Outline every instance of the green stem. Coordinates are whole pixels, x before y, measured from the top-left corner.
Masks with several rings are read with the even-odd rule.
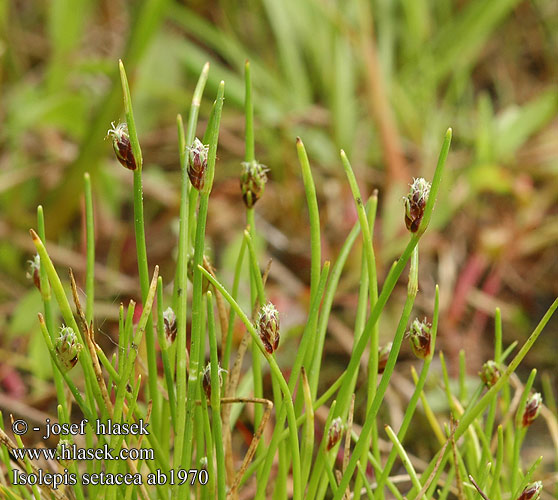
[[[316,293],[319,281],[321,265],[321,252],[320,223],[318,206],[315,187],[308,158],[304,145],[299,136],[297,139],[297,152],[301,168],[309,214],[311,243],[311,275],[310,298],[311,303]]]
[[[39,270],[41,293],[43,303],[43,307],[46,326],[52,340],[55,341],[56,335],[56,328],[54,324],[54,316],[52,308],[50,283],[48,279],[46,267],[41,265]],[[59,371],[55,370],[54,360],[50,362],[53,370],[53,374],[58,402],[67,408],[66,396],[64,391],[63,380]],[[38,233],[41,240],[46,241],[46,235],[43,208],[40,204],[37,208]]]
[[[175,289],[173,293],[173,304],[175,307],[178,299],[178,289],[184,290],[184,284],[181,289],[179,284],[182,279],[186,281],[186,271],[182,269],[186,266],[186,260],[189,247],[189,197],[190,185],[187,174],[186,155],[186,147],[193,143],[198,120],[200,104],[208,77],[209,69],[209,63],[205,63],[200,75],[194,91],[188,118],[187,127],[185,132],[181,114],[177,115],[177,123],[179,142],[179,154],[181,173],[181,189],[179,219],[180,226],[179,230],[178,253],[177,265],[175,273]],[[195,206],[195,202],[191,205]]]
[[[397,328],[388,360],[378,388],[367,415],[366,421],[362,428],[359,439],[354,448],[350,459],[339,486],[339,490],[335,496],[335,500],[340,500],[340,493],[346,489],[353,474],[357,463],[366,448],[368,437],[375,423],[376,417],[391,378],[399,352],[418,289],[418,250],[413,246],[413,255],[411,266],[406,303]],[[347,377],[351,378],[351,372],[347,367]],[[338,393],[342,395],[343,383]],[[397,274],[394,272],[389,275]]]
[[[250,279],[251,305],[253,308],[257,298],[260,307],[264,305],[266,301],[263,280],[261,275],[253,241],[255,233],[255,226],[254,207],[247,208],[246,215],[248,229],[245,232],[244,238],[248,245],[250,260]],[[252,360],[253,390],[255,398],[263,398],[263,379],[261,362],[262,358],[256,346],[252,341]],[[263,416],[263,407],[260,405],[255,405],[254,410],[254,428],[258,428]],[[263,452],[263,440],[258,444],[257,453],[259,454]]]
[[[526,433],[526,429],[523,425],[522,417],[525,409],[527,400],[535,379],[537,371],[536,369],[532,369],[523,389],[523,392],[516,412],[515,423],[515,427],[513,447],[512,464],[511,471],[517,471],[517,474],[512,474],[511,481],[511,492],[515,491],[517,485],[518,477],[521,472],[520,455],[521,446]]]
[[[85,313],[87,322],[89,323],[93,320],[94,302],[94,286],[95,280],[94,276],[95,258],[94,216],[93,207],[91,182],[89,173],[84,173],[85,193],[85,208],[86,230],[86,311]]]
[[[174,381],[173,381],[168,352],[168,343],[165,334],[163,308],[163,284],[162,277],[159,276],[157,286],[157,328],[158,342],[160,347],[166,386],[169,402],[170,412],[174,428],[176,425],[176,403]]]
[[[317,293],[311,305],[306,327],[303,333],[291,371],[289,379],[289,391],[294,392],[299,375],[303,365],[303,361],[306,353],[310,351],[312,338],[315,330],[321,300],[329,271],[329,261],[326,261],[320,277],[320,281],[318,285]],[[279,437],[282,428],[286,417],[286,413],[280,405],[277,411],[278,414],[272,439],[267,449],[267,457],[258,477],[259,491],[261,492],[266,491],[264,487],[267,482],[272,467],[276,449],[281,441]]]
[[[60,424],[71,425],[70,419],[65,407],[60,404],[57,407],[58,420]],[[85,500],[82,486],[81,481],[77,481],[76,485],[72,490],[77,500]],[[77,462],[72,460],[66,466],[75,477],[79,477],[78,474]],[[73,443],[73,439],[68,440]]]
[[[178,457],[183,468],[188,469],[191,463],[193,430],[195,402],[199,386],[197,379],[199,375],[199,362],[202,342],[204,338],[202,330],[202,278],[201,267],[203,260],[205,237],[205,230],[209,195],[212,187],[215,165],[220,121],[224,98],[224,82],[220,83],[216,100],[208,126],[207,135],[209,146],[209,150],[206,177],[204,187],[201,193],[196,231],[193,274],[194,274],[192,314],[191,346],[190,351],[190,365],[188,381],[188,395],[186,402],[184,420],[178,413],[179,428],[177,432],[175,450],[175,457]],[[173,491],[178,495],[178,488]],[[179,431],[184,428],[184,433]],[[180,394],[178,396],[180,402]]]
[[[126,119],[132,151],[137,167],[133,172],[134,212],[134,222],[138,268],[142,297],[142,301],[145,303],[149,289],[149,274],[144,224],[142,174],[143,161],[134,118],[128,81],[123,63],[119,60],[119,67],[123,93]],[[152,319],[149,317],[145,333],[145,342],[147,354],[149,396],[153,403],[152,418],[152,423],[155,428],[159,427],[160,407],[160,398],[157,388],[158,374],[156,360],[155,339]]]
[[[211,368],[210,374],[211,380],[211,399],[212,421],[213,439],[217,462],[217,474],[218,500],[225,500],[226,496],[226,486],[225,482],[226,476],[225,462],[220,407],[221,390],[219,380],[219,375],[218,352],[215,330],[215,323],[212,299],[212,295],[209,290],[206,295],[207,297],[207,304],[208,326]]]
[[[430,355],[425,361],[418,381],[415,386],[415,390],[407,406],[404,417],[397,435],[398,441],[403,442],[404,438],[413,418],[418,400],[424,387],[435,349],[435,344],[437,331],[439,308],[439,290],[437,285],[436,287],[435,300],[431,333],[431,346]],[[383,486],[388,478],[395,460],[397,452],[395,447],[391,450],[381,475],[377,482],[377,489],[380,490]]]
[[[66,325],[71,327],[74,331],[80,343],[85,346],[78,326],[73,314],[60,279],[42,241],[34,230],[29,230],[41,261],[41,267],[45,267],[51,287]],[[100,408],[104,408],[104,401],[101,393],[100,388],[95,376],[89,351],[86,348],[79,357],[83,367],[85,376],[91,382],[91,386],[94,398]]]
[[[284,401],[286,408],[287,417],[293,466],[293,481],[294,485],[293,498],[298,499],[302,499],[300,452],[297,428],[297,424],[291,392],[287,383],[282,373],[273,356],[266,351],[253,324],[237,303],[220,283],[208,272],[201,265],[197,265],[199,270],[217,289],[235,310],[236,313],[246,326],[247,330],[255,341],[258,347],[269,363],[272,375],[278,382],[283,393]]]
[[[496,462],[494,472],[492,478],[492,483],[490,493],[490,498],[498,500],[502,499],[500,484],[499,482],[504,460],[504,441],[503,428],[501,424],[497,428],[497,445]]]
[[[336,261],[331,270],[330,278],[325,291],[320,314],[319,319],[315,344],[311,359],[306,360],[306,365],[310,367],[308,374],[312,397],[316,398],[322,362],[322,356],[329,317],[333,303],[334,298],[343,268],[360,231],[360,227],[359,222],[355,223],[340,250]]]
[[[190,242],[190,209],[194,208],[195,204],[190,205],[190,185],[187,170],[185,150],[181,148],[180,152],[181,168],[181,184],[180,219],[177,268],[175,276],[176,296],[177,335],[176,340],[176,416],[174,422],[175,439],[174,448],[174,464],[177,468],[182,461],[183,441],[186,425],[186,418],[188,401],[194,396],[194,390],[187,395],[187,355],[186,348],[187,306],[187,258]],[[201,100],[208,76],[209,64],[206,63],[199,78],[193,95],[184,143],[184,148],[192,143],[194,139]],[[179,137],[183,137],[181,131],[181,120],[178,119]],[[190,387],[194,387],[193,383]]]
[[[234,325],[234,315],[235,317],[234,309],[231,308],[229,312],[228,327],[227,336],[224,354],[222,361],[222,365],[225,370],[228,370],[230,360],[230,356],[232,348],[232,341]],[[246,245],[246,239],[243,237],[235,267],[235,271],[233,281],[232,291],[231,295],[236,300],[240,281],[240,277]],[[227,381],[227,374],[225,374],[224,380]]]
[[[302,434],[301,447],[302,479],[303,484],[307,484],[311,466],[314,446],[314,430],[315,426],[314,421],[314,414],[311,395],[307,377],[305,371],[303,370],[301,380],[305,406],[305,422],[304,429]]]
[[[120,382],[117,386],[112,418],[114,422],[118,423],[123,420],[124,401],[128,393],[128,384],[132,377],[134,365],[142,339],[146,330],[156,293],[158,275],[159,269],[155,266],[154,274],[149,287],[143,310],[134,335],[133,340],[124,363],[124,367]],[[110,447],[117,449],[122,437],[118,435],[112,435],[110,441]],[[119,461],[110,461],[107,466],[107,473],[114,473],[119,464]],[[112,496],[114,489],[108,490]],[[151,422],[152,428],[157,428]]]
[[[323,428],[322,439],[318,451],[308,486],[308,493],[307,498],[315,498],[323,472],[324,462],[327,456],[326,445],[328,438],[328,432],[334,417],[334,415],[336,404],[335,400],[331,403],[330,409]]]
[[[359,291],[359,301],[361,297],[360,293],[364,293],[365,300],[369,292],[371,308],[375,304],[378,298],[377,270],[372,240],[378,199],[376,190],[370,198],[370,219],[366,214],[362,202],[358,203],[361,199],[353,172],[347,159],[349,180],[353,176],[352,188],[357,206],[360,224],[368,222],[368,229],[363,234],[364,249],[363,256],[363,266],[367,267],[366,280],[367,286]],[[370,343],[370,353],[368,365],[367,398],[367,410],[370,406],[375,396],[378,375],[379,327],[377,322],[373,328]],[[366,449],[372,447],[374,456],[379,460],[380,456],[378,441],[378,428],[374,425]],[[354,491],[354,500],[359,500],[360,498],[362,476],[360,474],[356,476]],[[355,330],[355,339],[363,330],[360,325]],[[367,464],[367,457],[364,452],[360,462]],[[376,476],[380,471],[376,469]],[[363,312],[367,310],[364,305]]]
[[[404,466],[408,473],[412,483],[414,487],[420,491],[422,488],[420,481],[412,464],[406,452],[401,443],[394,432],[389,425],[385,425],[385,429],[396,450],[399,455]],[[426,500],[426,498],[423,494],[423,500]]]
[[[215,478],[216,478],[214,461],[213,458],[213,439],[209,417],[209,413],[207,404],[207,400],[204,394],[200,397],[203,420],[203,431],[206,443],[206,456],[208,464],[207,472],[209,476],[207,485],[202,489],[202,499],[208,498],[212,495],[215,496]],[[200,379],[200,384],[203,382]]]

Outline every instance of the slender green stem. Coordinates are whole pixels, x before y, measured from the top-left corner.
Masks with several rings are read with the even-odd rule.
[[[394,432],[389,425],[386,425],[385,428],[387,434],[394,446],[394,447],[399,455],[404,466],[408,473],[410,478],[413,485],[416,489],[421,490],[422,488],[420,481],[412,464],[406,452],[401,443]],[[423,500],[426,500],[426,498],[423,494]]]
[[[365,469],[364,468],[360,461],[357,464],[358,474],[359,472],[360,481],[364,486],[369,500],[374,500],[375,498],[367,478]],[[360,488],[359,491],[355,491],[354,494],[360,498],[361,495]]]
[[[319,212],[315,187],[307,154],[303,143],[301,139],[297,137],[297,152],[301,168],[309,214],[311,242],[311,276],[310,299],[311,303],[316,293],[319,281],[321,265],[321,248]]]
[[[517,474],[512,474],[511,483],[511,491],[515,491],[517,485],[518,477],[521,471],[520,456],[520,451],[522,443],[526,433],[526,429],[523,425],[522,417],[525,410],[527,400],[535,379],[537,373],[537,369],[532,369],[523,389],[523,392],[516,412],[515,423],[515,427],[513,447],[512,464],[511,471],[517,471]]]
[[[141,385],[141,375],[140,375],[132,391],[131,397],[128,398],[128,421],[131,421],[137,403],[137,399]],[[108,492],[106,492],[107,485],[105,481],[105,484],[100,485],[100,490],[96,493],[100,497],[109,500],[115,499],[118,491],[114,488],[110,488]],[[110,445],[114,450],[121,450],[125,435],[117,435],[111,438]],[[115,469],[119,466],[115,463],[111,463],[106,466],[107,473],[112,474]]]
[[[311,392],[314,399],[317,394],[318,384],[322,362],[322,356],[329,317],[333,303],[335,292],[337,288],[342,271],[353,245],[360,231],[360,226],[357,221],[354,225],[342,246],[336,261],[332,268],[330,278],[327,284],[319,318],[315,346],[313,350],[311,359],[306,358],[306,366],[310,366],[308,373]]]
[[[363,238],[364,251],[366,258],[367,270],[371,289],[376,285],[376,271],[375,258],[372,241],[372,236],[368,219],[355,176],[350,163],[344,151],[342,149],[340,153],[343,166],[354,198]],[[377,287],[376,289],[376,297],[377,295]]]
[[[188,469],[191,463],[193,430],[195,402],[199,385],[197,381],[199,374],[199,362],[202,342],[204,338],[202,330],[202,278],[201,267],[203,260],[205,237],[205,229],[209,196],[212,187],[215,165],[220,121],[224,98],[224,82],[221,82],[206,134],[208,138],[209,146],[207,169],[204,187],[201,193],[196,232],[193,272],[194,276],[193,293],[190,367],[188,381],[188,396],[186,400],[184,420],[178,412],[179,427],[175,447],[175,455],[181,462],[183,468]],[[173,491],[178,495],[178,488]],[[182,395],[178,394],[179,402]],[[184,433],[180,432],[184,428]]]
[[[67,425],[71,424],[70,419],[68,413],[63,405],[59,404],[57,407],[58,420],[60,424],[65,424]],[[73,491],[77,500],[84,500],[84,494],[82,485],[81,481],[77,481],[72,491]],[[77,475],[79,474],[76,461],[71,461],[65,465],[76,477],[80,477]],[[73,442],[73,439],[70,439],[70,442]]]
[[[369,295],[371,308],[376,303],[378,296],[377,274],[375,257],[372,242],[378,199],[376,190],[372,195],[369,202],[370,217],[368,218],[362,204],[356,200],[361,200],[353,173],[347,160],[349,178],[353,177],[352,188],[356,203],[360,224],[368,222],[368,230],[363,235],[364,245],[363,264],[367,269],[366,278],[367,287],[360,290],[364,297],[359,296],[359,301]],[[376,392],[378,374],[379,326],[377,321],[373,328],[370,343],[370,353],[368,365],[367,398],[367,410],[372,403]],[[380,456],[377,426],[374,426],[368,441],[367,450],[371,446],[375,457],[379,460]],[[354,494],[355,500],[359,500],[360,496],[362,476],[358,474],[355,481]],[[355,323],[355,340],[359,337],[364,328],[359,325],[357,330]],[[367,457],[364,452],[360,462],[367,464]],[[376,469],[376,476],[381,472]],[[363,314],[367,310],[364,305]],[[370,237],[369,243],[365,240]],[[360,215],[361,211],[364,216]],[[367,251],[368,244],[370,245]]]
[[[189,115],[185,137],[186,145],[190,145],[194,141],[201,101],[208,77],[210,65],[207,61],[203,67],[194,92]]]
[[[323,428],[322,438],[314,464],[307,491],[308,493],[307,498],[315,498],[316,494],[323,471],[327,451],[326,450],[326,446],[328,439],[328,431],[333,420],[336,406],[336,401],[334,400],[331,405],[330,409]]]
[[[224,500],[226,497],[226,486],[225,482],[226,476],[224,451],[220,408],[221,390],[220,384],[217,341],[216,338],[214,313],[212,299],[212,294],[209,290],[206,295],[207,299],[207,305],[208,327],[211,368],[210,374],[211,382],[211,400],[212,420],[213,440],[215,448],[217,463],[217,474],[218,500]]]
[[[45,267],[52,291],[56,299],[65,322],[69,326],[73,329],[80,343],[84,345],[83,339],[67,298],[61,281],[58,275],[43,243],[35,231],[31,229],[30,231],[33,241],[41,260],[41,266]],[[104,408],[104,403],[100,388],[95,376],[90,355],[86,348],[79,357],[83,367],[85,376],[90,381],[93,394],[96,401],[100,408]]]
[[[403,442],[404,438],[413,418],[418,400],[423,390],[428,374],[435,350],[435,344],[437,332],[439,309],[439,289],[436,285],[435,300],[431,333],[431,339],[430,354],[424,362],[418,382],[416,383],[415,390],[407,406],[404,417],[397,435],[398,441]],[[388,478],[395,460],[397,452],[395,446],[390,452],[387,460],[380,477],[377,481],[377,489],[380,490],[383,486]]]
[[[311,305],[307,323],[292,366],[289,381],[289,391],[294,392],[299,375],[302,368],[305,355],[311,347],[312,337],[315,331],[320,304],[329,271],[329,261],[326,261],[320,277],[320,281],[318,285],[318,290]],[[272,467],[276,449],[281,441],[279,437],[282,428],[286,417],[286,412],[280,405],[278,411],[278,415],[272,439],[267,449],[267,457],[258,477],[258,482],[260,486],[260,491],[264,491],[263,487],[267,482]]]
[[[115,383],[118,383],[120,379],[120,376],[110,361],[106,356],[106,354],[100,348],[97,352],[98,357],[102,364],[104,366],[108,373]]]
[[[248,331],[267,360],[270,366],[271,372],[279,384],[283,393],[284,401],[286,408],[287,417],[293,466],[293,478],[294,486],[293,497],[296,499],[302,499],[302,494],[300,452],[296,420],[292,398],[292,394],[286,381],[282,373],[273,356],[266,351],[253,324],[237,303],[220,283],[208,272],[199,264],[198,269],[217,289],[235,310],[236,313],[246,326]]]
[[[84,173],[85,193],[85,209],[86,231],[86,309],[85,313],[88,324],[92,321],[94,308],[94,287],[95,279],[94,275],[95,259],[95,245],[94,222],[94,218],[92,194],[91,182],[89,173]]]
[[[499,308],[496,308],[495,313],[495,329],[494,352],[494,361],[499,366],[501,362],[502,352],[502,330],[501,313]],[[498,398],[494,398],[494,400],[490,403],[487,417],[485,423],[485,435],[488,440],[492,437],[494,423],[496,416]],[[482,459],[482,463],[486,459],[484,453]]]
[[[314,446],[314,414],[311,395],[307,377],[305,372],[303,369],[302,376],[302,388],[304,396],[305,408],[305,422],[304,429],[302,434],[301,447],[302,479],[303,484],[307,484],[311,466]]]
[[[225,370],[228,370],[230,360],[230,356],[232,348],[232,341],[234,325],[234,315],[235,317],[234,309],[230,308],[229,314],[227,335],[224,354],[222,361],[222,365]],[[240,277],[246,245],[246,239],[243,237],[235,267],[235,271],[233,280],[233,284],[231,292],[231,296],[236,300],[240,281]],[[227,374],[225,373],[224,381],[228,380]]]
[[[120,382],[117,387],[115,401],[113,409],[113,417],[114,421],[119,422],[122,415],[124,399],[128,389],[128,382],[132,374],[134,365],[138,352],[138,348],[145,332],[149,317],[152,307],[156,292],[158,273],[158,266],[156,266],[142,313],[139,321],[131,344],[124,365],[123,371]]]
[[[163,284],[162,277],[159,277],[157,285],[157,331],[159,347],[160,347],[166,386],[169,402],[170,411],[173,424],[173,428],[176,424],[176,405],[175,390],[168,353],[168,343],[165,334],[163,310]]]
[[[37,483],[32,483],[31,487],[35,500],[41,500],[42,496],[39,489]],[[31,475],[33,472],[33,468],[30,460],[27,454],[24,458],[24,461],[27,474]],[[19,448],[24,448],[24,445],[20,435],[16,434],[14,437]]]
[[[177,125],[179,141],[179,155],[181,171],[181,193],[180,197],[178,253],[177,266],[175,274],[175,289],[173,295],[173,304],[175,307],[178,299],[178,289],[184,290],[184,283],[180,289],[182,279],[186,280],[186,270],[184,269],[189,246],[189,207],[190,209],[189,197],[190,185],[186,169],[186,147],[193,143],[198,120],[200,104],[208,77],[209,69],[209,63],[206,63],[202,70],[195,88],[193,95],[189,113],[186,132],[180,113],[177,117]],[[191,205],[195,208],[195,202]]]
[[[500,482],[499,482],[504,460],[504,441],[503,428],[501,424],[497,428],[497,445],[496,462],[494,472],[492,476],[492,483],[490,493],[490,498],[498,500],[501,500],[502,496],[501,493]]]
[[[112,418],[114,422],[121,422],[123,419],[124,401],[128,392],[128,383],[131,379],[135,362],[141,342],[146,330],[156,293],[158,277],[158,266],[155,266],[154,274],[149,287],[143,310],[141,315],[131,344],[126,359],[124,363],[124,367],[120,382],[117,386]],[[110,441],[110,446],[116,450],[121,443],[123,436],[119,435],[112,435]],[[114,473],[119,463],[118,461],[110,461],[107,465],[107,473]],[[113,495],[114,489],[110,489],[108,494]]]
[[[56,339],[56,328],[54,324],[54,316],[52,308],[51,289],[47,273],[46,267],[41,265],[39,270],[41,297],[42,297],[44,314],[46,327],[53,341]],[[56,366],[52,360],[51,365],[53,369],[53,374],[58,402],[67,408],[66,396],[64,391],[63,380],[59,372],[53,368]],[[46,241],[46,235],[43,208],[40,204],[37,208],[37,223],[38,233],[41,240]]]
[[[298,348],[289,379],[289,387],[293,392],[303,364],[304,359],[312,350],[312,342],[315,334],[320,308],[328,277],[330,268],[330,261],[325,261],[322,269],[320,275],[315,296],[311,303],[306,325]]]
[[[149,290],[149,273],[144,224],[142,175],[143,161],[134,118],[130,92],[127,76],[122,61],[119,61],[119,67],[123,93],[126,119],[132,151],[137,167],[133,172],[134,212],[134,221],[137,257],[142,300],[145,304]],[[149,317],[145,333],[145,343],[147,355],[149,396],[153,403],[152,418],[152,423],[155,428],[159,426],[160,408],[160,398],[157,388],[158,374],[156,360],[155,338],[152,319]]]
[[[266,301],[263,280],[261,275],[253,241],[255,233],[255,226],[254,207],[247,208],[246,215],[248,229],[244,233],[244,237],[248,246],[250,259],[250,281],[251,305],[256,304],[256,296],[260,306],[264,305]],[[261,362],[262,358],[256,346],[252,341],[252,364],[253,384],[254,398],[263,398],[263,379]],[[257,404],[254,408],[254,427],[257,429],[263,416],[263,407]],[[263,453],[263,441],[258,444],[257,454]]]
[[[193,400],[197,386],[194,380],[190,386],[192,392],[187,393],[187,363],[186,340],[187,312],[187,254],[189,249],[191,224],[190,211],[195,208],[195,203],[190,204],[190,190],[197,193],[196,189],[191,189],[187,170],[185,150],[180,149],[181,168],[181,185],[180,218],[177,267],[175,278],[177,302],[176,306],[177,324],[176,351],[176,418],[174,422],[175,429],[174,462],[175,467],[178,467],[182,460],[182,456],[188,401]],[[201,100],[209,72],[209,64],[205,64],[197,83],[192,100],[184,143],[184,148],[192,143],[194,139]],[[193,409],[190,404],[190,416]],[[197,366],[197,356],[194,362]],[[179,132],[181,128],[179,119]],[[179,138],[183,135],[179,133]]]
[[[245,163],[251,163],[255,162],[254,111],[252,96],[252,87],[250,63],[247,59],[245,62]],[[263,384],[261,364],[261,357],[255,345],[252,342],[252,365],[254,392],[254,397],[261,398],[263,394]],[[261,280],[254,273],[254,264],[251,268],[251,303],[253,304],[255,295],[254,284],[258,286],[258,293],[260,305],[264,304],[265,300],[263,288],[260,284]],[[247,207],[246,218],[247,225],[251,236],[253,239],[255,235],[255,228],[254,207]],[[263,408],[257,404],[254,410],[254,425],[257,429],[261,421],[263,414]],[[255,264],[256,269],[258,269],[257,262],[253,248],[250,246],[250,253],[252,260]],[[258,448],[258,455],[262,452],[261,442]],[[259,276],[259,269],[257,273]]]
[[[214,440],[209,419],[209,412],[205,395],[200,398],[203,420],[203,431],[206,443],[206,455],[208,467],[207,469],[209,477],[207,485],[202,490],[202,498],[215,498],[215,480],[216,476],[215,471],[215,466],[213,458]],[[200,384],[203,384],[202,380],[200,380]]]
[[[366,421],[362,428],[359,439],[354,448],[353,453],[341,480],[338,492],[335,500],[340,500],[339,493],[345,490],[356,467],[356,463],[360,458],[367,444],[367,440],[372,428],[375,424],[375,420],[392,375],[402,342],[418,289],[418,250],[413,246],[413,255],[410,272],[407,297],[405,305],[394,337],[392,346],[385,369],[378,388],[367,415]],[[351,373],[347,367],[347,375],[350,379]],[[343,383],[338,393],[342,394]]]
[[[128,347],[133,325],[133,318],[135,310],[135,303],[132,299],[128,305],[126,316],[123,329],[120,333],[119,342],[119,373],[123,373],[125,361],[126,360]]]

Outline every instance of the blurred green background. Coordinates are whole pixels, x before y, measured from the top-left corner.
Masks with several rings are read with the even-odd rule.
[[[275,259],[270,284],[294,331],[305,319],[310,252],[306,208],[295,150],[295,136],[301,136],[309,153],[318,190],[325,258],[333,259],[357,216],[338,156],[340,147],[348,153],[364,194],[379,188],[380,202],[375,243],[381,278],[407,240],[401,199],[413,177],[431,177],[445,130],[451,125],[454,135],[448,169],[431,228],[421,244],[421,273],[417,315],[429,314],[435,282],[441,284],[442,309],[439,344],[453,363],[460,348],[466,348],[472,375],[490,354],[493,310],[498,305],[502,310],[506,343],[525,337],[558,292],[558,124],[557,63],[558,3],[553,0],[348,0],[140,1],[86,0],[2,0],[0,6],[0,376],[4,389],[13,391],[12,367],[33,373],[31,387],[40,387],[40,375],[48,369],[40,343],[33,341],[41,298],[24,274],[33,249],[27,231],[36,225],[36,205],[44,205],[49,249],[61,272],[71,265],[80,277],[85,261],[81,227],[83,172],[91,172],[96,206],[97,268],[96,322],[108,336],[120,301],[139,295],[132,220],[132,176],[114,160],[110,141],[103,141],[111,122],[123,116],[117,61],[123,59],[130,77],[136,120],[143,151],[148,252],[150,264],[160,263],[164,277],[174,272],[180,174],[175,114],[187,114],[193,88],[205,60],[212,64],[201,111],[200,136],[219,81],[226,80],[226,96],[209,221],[213,257],[219,274],[229,283],[232,258],[245,220],[237,179],[244,153],[243,72],[245,58],[251,60],[256,117],[256,155],[271,171],[266,193],[255,209],[266,252]],[[345,324],[352,325],[357,296],[360,258],[356,252],[339,287],[329,349],[342,356],[351,345]],[[527,365],[547,369],[556,384],[558,323],[552,323],[528,358]],[[388,314],[382,326],[383,340],[392,337],[393,327]],[[393,322],[399,318],[395,299]]]

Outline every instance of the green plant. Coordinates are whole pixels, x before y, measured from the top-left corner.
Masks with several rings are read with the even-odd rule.
[[[473,499],[477,492],[496,500],[530,498],[540,492],[539,485],[529,486],[540,458],[523,474],[520,453],[526,427],[540,411],[540,397],[528,397],[536,372],[527,380],[517,409],[510,397],[510,379],[558,306],[557,298],[518,353],[507,363],[514,346],[503,352],[500,313],[496,312],[494,362],[500,369],[489,385],[479,378],[475,392],[469,397],[465,388],[464,356],[460,371],[460,389],[454,392],[441,355],[443,382],[451,419],[444,433],[423,392],[434,360],[439,318],[439,292],[436,286],[431,323],[410,320],[418,290],[419,244],[429,225],[440,189],[452,136],[451,128],[445,135],[431,185],[422,178],[414,182],[401,208],[400,221],[410,229],[409,241],[380,287],[373,243],[378,192],[364,202],[346,152],[341,151],[340,160],[348,180],[358,218],[333,266],[321,257],[319,207],[308,155],[300,137],[296,143],[310,220],[311,262],[309,309],[306,323],[291,363],[276,359],[282,343],[279,313],[266,297],[267,272],[261,272],[255,241],[258,235],[253,205],[262,194],[265,172],[255,158],[250,66],[245,64],[246,152],[242,191],[246,207],[247,226],[238,256],[233,285],[230,292],[206,259],[206,221],[214,177],[225,84],[220,82],[202,141],[196,138],[198,112],[210,66],[203,66],[185,129],[181,116],[177,118],[182,172],[178,253],[173,292],[166,295],[158,265],[149,273],[143,211],[142,159],[125,68],[119,63],[127,126],[113,129],[116,157],[133,171],[134,224],[142,303],[140,321],[134,327],[135,302],[120,307],[118,353],[111,361],[95,342],[93,206],[89,176],[85,176],[87,261],[85,312],[81,305],[73,273],[70,280],[75,312],[46,247],[42,209],[38,209],[38,233],[30,230],[40,261],[38,271],[44,314],[39,314],[41,331],[53,364],[60,422],[70,422],[71,405],[64,388],[64,383],[88,423],[87,446],[94,449],[105,445],[129,457],[124,461],[97,460],[83,466],[71,462],[69,470],[79,478],[70,488],[78,498],[191,498],[235,498],[243,484],[256,478],[256,498],[268,498],[273,484],[273,498],[320,499],[329,494],[338,500],[352,492],[354,497],[385,498],[384,486],[397,498],[434,498],[448,498],[454,478],[458,498]],[[360,232],[362,236],[362,261],[358,305],[349,364],[329,389],[318,397],[326,332],[334,295],[346,260]],[[408,329],[414,352],[423,362],[398,432],[383,423],[380,412]],[[408,293],[379,382],[379,323],[386,305],[409,263]],[[419,398],[440,447],[420,472],[405,444],[405,437],[418,415]],[[255,404],[252,441],[248,449],[233,449],[231,435],[238,413],[231,415],[231,405]],[[95,421],[109,422],[117,424],[149,423],[150,433],[140,435],[94,434]],[[369,359],[363,391],[366,403],[362,420],[356,418],[354,409],[362,357],[369,346]],[[250,310],[239,306],[238,289],[244,256],[249,262]],[[9,498],[42,498],[38,488],[0,484],[1,491]],[[18,436],[16,445],[2,431],[3,461],[11,475],[13,468],[10,459],[23,445]],[[244,324],[245,333],[232,363],[232,326],[235,316]],[[318,448],[315,444],[316,410],[331,403]],[[398,457],[406,470],[408,483],[396,484],[391,473]],[[61,338],[50,298],[52,291],[65,325]],[[392,444],[386,459],[377,444],[383,429]],[[129,472],[133,484],[111,485],[107,478]],[[104,484],[82,484],[81,477],[104,473]],[[252,370],[242,373],[242,360],[250,345]],[[83,385],[75,374],[76,355],[84,375]],[[129,454],[132,449],[154,452],[132,459]],[[65,494],[47,486],[42,489],[58,498]],[[263,446],[262,432],[270,427],[271,439]],[[241,467],[235,471],[234,460],[245,452]],[[32,475],[34,466],[28,461],[19,463]],[[270,374],[270,390],[264,391],[265,375]],[[152,484],[159,474],[165,475],[165,483]],[[188,287],[188,266],[193,274],[193,286]],[[191,324],[190,345],[187,350],[187,324]],[[343,443],[342,465],[335,459]],[[163,373],[156,368],[159,349]],[[240,386],[254,397],[237,394]],[[192,479],[192,470],[208,471]],[[168,303],[176,315],[164,312]],[[193,245],[193,260],[186,258]],[[146,359],[147,371],[139,360]],[[498,415],[501,423],[493,430]]]

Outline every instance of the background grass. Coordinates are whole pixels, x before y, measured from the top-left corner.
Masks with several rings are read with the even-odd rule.
[[[491,351],[492,314],[496,305],[502,310],[506,346],[531,330],[558,292],[556,242],[558,235],[558,137],[555,49],[557,44],[558,8],[552,0],[374,1],[323,2],[316,0],[190,2],[187,6],[173,1],[111,2],[54,0],[50,2],[0,2],[0,359],[1,407],[14,412],[12,400],[41,411],[53,412],[54,390],[45,381],[50,371],[36,318],[28,310],[40,310],[40,295],[25,278],[26,262],[34,252],[26,231],[35,224],[37,203],[44,205],[50,253],[56,263],[84,276],[86,257],[83,233],[82,173],[90,172],[95,202],[97,279],[95,312],[106,347],[117,329],[119,303],[129,298],[140,299],[132,224],[122,223],[132,219],[132,178],[114,162],[110,141],[102,142],[111,121],[124,116],[116,60],[124,59],[129,74],[144,161],[146,237],[150,262],[160,263],[163,277],[174,273],[180,186],[175,115],[186,111],[203,64],[210,60],[211,68],[200,115],[206,118],[221,79],[227,82],[214,187],[207,221],[214,264],[230,284],[244,220],[238,180],[244,152],[244,62],[250,59],[255,107],[256,157],[271,169],[267,191],[257,207],[258,249],[274,258],[267,294],[281,309],[284,338],[298,336],[309,301],[310,262],[308,221],[294,138],[301,135],[312,163],[320,209],[323,259],[334,260],[357,215],[337,154],[342,147],[350,157],[364,198],[378,187],[380,194],[374,244],[378,270],[386,270],[406,244],[401,197],[412,177],[432,177],[442,135],[449,124],[454,130],[452,153],[430,230],[421,243],[420,288],[428,299],[417,298],[418,315],[431,309],[435,282],[441,285],[438,347],[445,352],[451,375],[456,375],[461,347],[467,350],[467,371],[472,378]],[[352,343],[349,329],[357,310],[359,258],[343,274],[336,296],[326,349],[331,361],[323,366],[321,383],[325,387],[346,364]],[[556,321],[527,357],[523,373],[536,365],[554,391],[558,381]],[[389,306],[380,323],[380,345],[391,339],[399,318],[398,308]],[[394,394],[388,411],[397,414],[408,373],[403,363],[398,369],[402,394]],[[239,295],[244,306],[250,302],[247,281]],[[431,401],[435,411],[447,403],[441,396]],[[407,290],[396,288],[400,304]],[[406,345],[402,360],[413,359]],[[532,437],[535,448],[548,446]]]

